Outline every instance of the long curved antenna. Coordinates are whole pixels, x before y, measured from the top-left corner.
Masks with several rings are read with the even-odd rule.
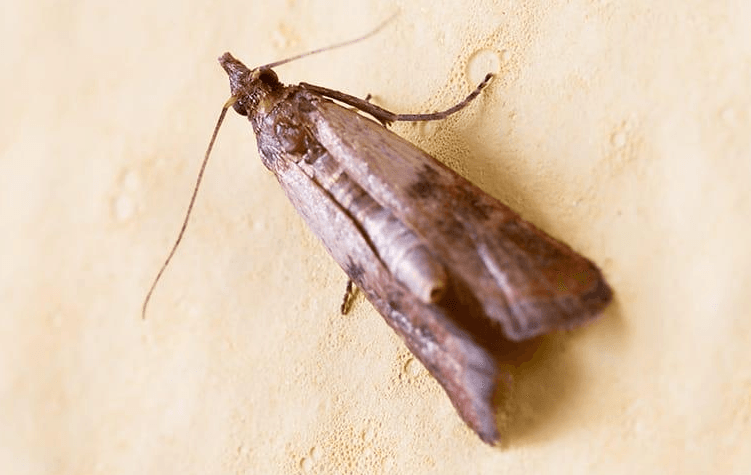
[[[370,32],[357,38],[338,43],[325,47],[320,48],[296,55],[292,57],[277,61],[261,66],[256,69],[270,69],[283,64],[308,56],[335,49],[353,44],[366,39],[378,33],[387,25],[397,17],[398,11]]]
[[[206,166],[220,127],[224,119],[228,109],[236,102],[237,98],[233,96],[224,104],[213,132],[197,177],[196,183],[188,206],[186,214],[177,238],[168,256],[161,267],[152,284],[144,300],[142,307],[142,319],[145,319],[147,307],[154,290],[160,279],[175,253],[184,235],[190,215],[196,199],[198,190],[203,177]]]

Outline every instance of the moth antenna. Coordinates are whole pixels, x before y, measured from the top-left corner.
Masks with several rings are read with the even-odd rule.
[[[153,281],[153,282],[144,300],[142,307],[142,319],[145,320],[147,307],[154,290],[156,286],[175,253],[184,235],[190,215],[196,199],[198,190],[202,180],[206,166],[219,130],[229,108],[236,102],[237,98],[233,96],[223,106],[217,122],[214,129],[202,163],[197,178],[187,211],[177,238],[170,252]]]
[[[256,69],[268,69],[291,62],[304,57],[351,45],[364,40],[378,33],[386,26],[398,16],[398,11],[373,30],[357,38],[334,44],[329,46],[316,49],[281,60],[267,64]]]

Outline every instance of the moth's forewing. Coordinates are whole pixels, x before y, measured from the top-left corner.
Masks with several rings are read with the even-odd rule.
[[[480,305],[484,316],[500,324],[506,337],[513,340],[527,339],[555,330],[575,327],[597,316],[611,299],[611,291],[598,268],[590,261],[520,218],[517,214],[412,144],[387,130],[381,125],[325,99],[310,97],[311,106],[303,114],[313,126],[313,132],[321,144],[343,165],[350,177],[423,239],[436,258],[444,263],[459,293]]]
[[[463,420],[487,443],[495,443],[499,437],[494,416],[493,397],[498,381],[496,363],[492,355],[470,333],[456,325],[456,317],[440,306],[424,304],[404,289],[375,255],[361,229],[331,196],[305,174],[295,162],[300,157],[292,157],[279,150],[275,136],[263,133],[258,136],[261,153],[276,155],[263,160],[273,166],[272,170],[292,203],[311,229],[321,240],[332,256],[354,281],[389,324],[405,341],[408,347],[444,388]],[[275,121],[268,121],[269,128]]]

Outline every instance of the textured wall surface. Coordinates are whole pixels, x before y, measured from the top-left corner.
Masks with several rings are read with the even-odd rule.
[[[749,473],[751,469],[751,246],[751,3],[740,1],[443,1],[255,1],[41,2],[5,4],[0,20],[2,53],[0,155],[0,472],[5,474],[142,473],[368,473]],[[247,120],[231,113],[220,135],[184,242],[154,295],[147,321],[140,320],[140,304],[179,227],[214,120],[229,93],[226,78],[215,59],[227,49],[252,66],[360,35],[396,11],[401,14],[383,33],[360,44],[280,67],[283,82],[311,82],[365,97],[397,112],[424,112],[448,107],[467,93],[488,70],[499,76],[473,106],[443,122],[393,128],[532,221],[601,265],[617,296],[601,319],[586,328],[545,338],[532,356],[509,369],[512,381],[497,410],[504,444],[490,449],[463,425],[442,390],[361,296],[348,316],[337,313],[346,279],[298,217],[260,161]]]

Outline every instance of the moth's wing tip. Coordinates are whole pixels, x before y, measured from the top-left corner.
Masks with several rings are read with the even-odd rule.
[[[502,381],[497,362],[493,356],[484,348],[479,347],[472,343],[464,347],[462,353],[465,358],[459,384],[452,389],[444,385],[449,397],[463,420],[486,444],[494,446],[500,442],[501,438],[498,428],[496,417],[496,396]]]
[[[477,429],[473,428],[475,432],[484,443],[491,447],[500,447],[502,444],[502,439],[496,427],[492,430],[483,432],[479,432]]]
[[[584,299],[588,301],[590,307],[595,315],[601,314],[608,305],[612,302],[614,294],[612,289],[600,272],[596,283],[593,289],[584,296]]]
[[[549,267],[541,266],[535,272],[522,275],[525,285],[515,289],[504,289],[504,300],[487,300],[485,309],[487,317],[500,323],[504,335],[512,341],[527,340],[553,331],[570,330],[587,324],[601,317],[613,299],[614,293],[599,268],[590,261],[572,252],[561,256],[561,263]]]

